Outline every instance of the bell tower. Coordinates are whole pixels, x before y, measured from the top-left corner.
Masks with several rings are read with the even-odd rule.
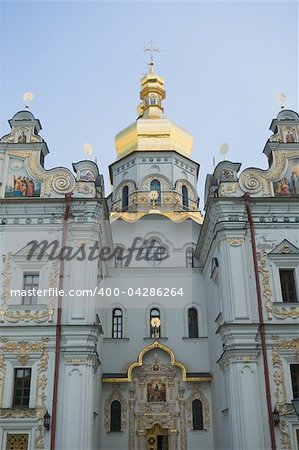
[[[197,193],[197,184],[199,169],[199,164],[191,159],[191,155],[193,140],[191,135],[185,130],[164,116],[163,100],[167,97],[163,78],[156,72],[152,54],[155,50],[152,45],[148,50],[152,52],[148,72],[141,80],[140,98],[141,102],[137,107],[138,116],[135,122],[116,135],[115,142],[117,159],[110,167],[110,177],[113,190],[110,200],[110,210],[115,219],[125,215],[128,220],[130,214],[141,216],[153,212],[168,216],[173,214],[182,213],[201,223],[202,218],[198,208],[199,199]]]

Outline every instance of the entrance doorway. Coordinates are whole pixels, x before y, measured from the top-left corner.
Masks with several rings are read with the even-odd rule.
[[[160,424],[155,424],[151,429],[147,430],[146,437],[147,446],[146,449],[149,450],[169,450],[168,439],[168,430],[166,429],[161,428]]]

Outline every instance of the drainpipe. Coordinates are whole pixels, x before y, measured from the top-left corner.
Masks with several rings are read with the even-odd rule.
[[[252,251],[254,267],[258,308],[259,324],[259,332],[261,341],[261,345],[264,369],[264,374],[266,395],[268,418],[270,431],[271,443],[271,450],[276,450],[276,444],[274,426],[272,415],[272,407],[268,365],[267,352],[266,342],[265,335],[265,325],[263,315],[261,290],[258,267],[256,245],[254,225],[252,216],[251,211],[251,199],[250,195],[247,191],[243,197],[249,225],[250,230]]]
[[[57,311],[56,332],[55,355],[54,378],[52,408],[51,430],[51,434],[50,449],[55,450],[56,427],[57,417],[57,404],[58,386],[59,370],[60,358],[61,336],[61,327],[62,305],[62,295],[58,294],[58,306]],[[70,214],[71,198],[72,193],[66,193],[65,196],[65,208],[63,220],[63,224],[61,244],[62,250],[65,246],[66,242],[67,222]],[[63,288],[64,282],[64,258],[62,257],[60,262],[59,285],[59,294]]]

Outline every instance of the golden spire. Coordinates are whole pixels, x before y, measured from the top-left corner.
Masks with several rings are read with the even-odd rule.
[[[160,49],[156,47],[153,41],[150,41],[149,46],[150,47],[144,48],[144,52],[150,52],[150,63],[148,63],[149,69],[149,73],[144,76],[141,80],[141,86],[140,97],[142,101],[138,108],[138,117],[149,118],[158,118],[162,117],[163,113],[163,109],[162,102],[166,97],[166,93],[164,87],[164,79],[155,73],[154,64],[154,53],[160,51]]]
[[[140,102],[137,109],[138,116],[136,121],[128,127],[116,135],[115,142],[118,158],[121,158],[134,151],[175,151],[190,158],[193,140],[191,135],[183,129],[164,117],[163,101],[166,97],[166,93],[164,85],[164,79],[154,71],[154,56],[159,50],[151,40],[149,46],[143,50],[150,53],[149,72],[141,79]]]

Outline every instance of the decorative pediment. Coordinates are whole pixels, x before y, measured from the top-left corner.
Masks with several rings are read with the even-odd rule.
[[[273,134],[267,142],[263,151],[268,158],[270,168],[266,170],[255,168],[249,168],[244,170],[238,179],[237,174],[241,164],[224,161],[218,164],[214,171],[214,175],[208,175],[206,183],[205,196],[205,203],[211,197],[242,197],[244,193],[248,193],[252,196],[261,197],[268,197],[299,196],[299,117],[296,112],[289,110],[282,110],[272,122],[270,128]]]
[[[37,243],[37,240],[35,244],[35,242],[30,242],[27,244],[13,255],[14,258],[21,258],[19,259],[27,258],[31,260],[36,260],[37,257],[39,257],[39,260],[45,257],[46,258],[48,259],[50,255],[46,252],[44,248]]]
[[[155,349],[159,349],[167,353],[170,357],[170,364],[175,367],[178,367],[181,371],[182,377],[182,381],[192,381],[190,382],[199,381],[211,381],[211,374],[205,374],[202,376],[189,376],[189,375],[184,364],[176,360],[174,352],[168,347],[156,340],[151,344],[143,349],[138,356],[137,362],[131,363],[128,368],[126,374],[121,374],[117,377],[110,377],[103,374],[103,383],[109,383],[132,382],[132,373],[134,369],[138,367],[142,367],[144,363],[143,360],[144,356],[149,352]]]
[[[294,245],[287,240],[285,239],[269,253],[269,256],[276,255],[294,255],[292,254],[298,255],[299,253],[299,249]]]
[[[35,118],[31,112],[27,110],[23,110],[15,114],[11,120],[8,121],[11,127],[11,132],[0,139],[0,142],[7,143],[15,143],[20,144],[37,143],[44,142],[42,138],[38,134],[42,127],[39,121]]]
[[[270,138],[270,142],[274,142],[291,144],[299,142],[299,119],[298,115],[295,111],[289,110],[281,110],[276,119],[272,123],[270,128],[274,134]]]
[[[63,196],[67,193],[72,192],[75,188],[76,183],[73,175],[68,169],[62,168],[57,168],[47,171],[41,166],[39,152],[33,149],[31,150],[8,150],[6,154],[6,161],[4,161],[5,168],[4,171],[2,196],[6,198],[50,197],[56,197]]]
[[[68,193],[72,193],[76,197],[93,197],[97,196],[102,197],[104,193],[104,188],[103,177],[99,173],[98,166],[94,162],[87,160],[74,163],[73,167],[76,174],[76,180],[72,173],[67,169],[62,167],[55,168],[48,170],[44,170],[44,158],[49,153],[47,145],[39,134],[41,127],[39,120],[35,118],[31,112],[26,109],[15,114],[9,122],[11,128],[11,132],[0,139],[0,198],[20,199],[27,198],[56,198],[63,197]]]
[[[127,424],[127,402],[122,392],[121,393],[120,384],[115,384],[117,385],[113,385],[107,398],[104,405],[105,423],[105,429],[108,430],[110,429],[111,417],[111,404],[114,400],[115,401],[119,402],[121,405],[121,431],[125,431]]]
[[[219,181],[220,182],[232,182],[237,181],[237,174],[240,169],[241,165],[240,163],[235,163],[228,161],[221,161],[216,167],[213,174]]]
[[[273,155],[273,161],[271,166],[268,170],[264,170],[252,168],[247,169],[243,171],[240,177],[239,184],[242,191],[261,197],[286,196],[299,195],[299,148],[296,150],[280,150],[272,153]]]
[[[74,171],[76,174],[76,181],[85,182],[93,182],[98,178],[99,174],[98,166],[92,161],[88,160],[84,160],[76,163],[73,163],[73,167]]]

